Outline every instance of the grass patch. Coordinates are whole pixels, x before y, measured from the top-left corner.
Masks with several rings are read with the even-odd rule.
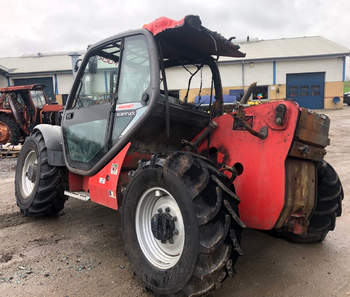
[[[345,81],[344,84],[344,93],[349,92],[350,92],[350,81]]]

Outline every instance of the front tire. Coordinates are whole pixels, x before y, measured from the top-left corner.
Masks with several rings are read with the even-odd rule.
[[[3,144],[10,143],[16,146],[19,142],[21,135],[20,129],[18,125],[15,120],[11,117],[5,114],[0,114],[0,144]]]
[[[218,185],[217,181],[227,183],[225,177],[213,169],[197,157],[183,152],[177,152],[164,159],[155,158],[138,169],[129,184],[123,200],[122,211],[122,231],[124,239],[125,249],[135,273],[143,281],[147,288],[157,295],[188,296],[200,296],[218,287],[227,276],[233,274],[233,267],[241,251],[240,246],[241,228],[235,220],[241,223],[238,216],[234,220],[224,205],[230,204],[231,211],[238,212],[238,204]]]
[[[50,216],[55,215],[64,208],[65,201],[63,179],[64,170],[48,164],[47,149],[42,134],[38,131],[34,131],[31,135],[27,137],[19,155],[16,168],[15,183],[15,192],[17,203],[22,213],[27,216]]]

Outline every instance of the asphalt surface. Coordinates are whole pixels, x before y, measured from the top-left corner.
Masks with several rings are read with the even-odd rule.
[[[151,296],[137,279],[132,275],[127,258],[124,254],[120,229],[119,214],[114,211],[92,203],[70,199],[66,204],[64,212],[56,218],[46,219],[25,218],[19,213],[14,196],[14,171],[16,159],[1,159],[0,164],[0,296]],[[248,230],[244,233],[243,244],[245,255],[240,258],[236,266],[237,273],[234,278],[226,280],[222,288],[215,292],[212,296],[223,297],[288,296],[292,297],[307,296],[327,297],[334,296],[350,296],[350,206],[347,198],[350,191],[350,108],[345,105],[343,110],[325,112],[331,117],[331,144],[328,148],[326,160],[332,164],[340,176],[344,187],[345,195],[343,206],[343,216],[337,220],[336,230],[330,234],[322,244],[298,245],[274,238],[262,232]]]

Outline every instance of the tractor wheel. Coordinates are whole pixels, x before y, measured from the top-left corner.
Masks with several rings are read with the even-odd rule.
[[[18,125],[14,119],[9,116],[5,114],[0,114],[0,144],[4,144],[9,143],[16,145],[18,144],[21,136],[20,130]]]
[[[147,289],[157,295],[168,296],[200,296],[220,286],[221,282],[228,276],[233,275],[234,271],[233,267],[238,257],[242,252],[240,246],[241,231],[244,226],[238,216],[238,201],[234,199],[235,195],[229,188],[228,179],[215,169],[199,158],[189,153],[177,152],[164,159],[154,157],[151,161],[142,163],[133,176],[126,190],[122,207],[122,230],[126,252],[136,275],[143,281]]]
[[[27,216],[48,216],[55,215],[64,208],[65,201],[63,179],[63,170],[57,167],[52,166],[48,164],[47,149],[42,135],[39,131],[35,131],[34,133],[27,137],[19,155],[17,163],[15,181],[15,191],[17,203],[22,213]]]
[[[311,216],[310,223],[308,229],[307,234],[303,235],[298,235],[288,232],[276,232],[277,236],[283,237],[290,241],[298,243],[309,243],[322,242],[330,231],[334,230],[337,217],[341,216],[342,210],[342,201],[344,196],[341,182],[336,172],[331,165],[324,161],[317,164],[317,198],[315,207]]]

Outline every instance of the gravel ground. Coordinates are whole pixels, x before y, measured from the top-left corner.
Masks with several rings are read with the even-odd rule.
[[[123,250],[118,213],[93,203],[70,199],[67,203],[64,211],[58,217],[47,219],[24,218],[19,212],[14,199],[14,174],[16,159],[7,158],[0,161],[0,296],[128,296],[151,296],[133,276]],[[343,182],[345,193],[343,216],[338,220],[336,231],[331,232],[323,244],[305,245],[292,244],[272,237],[262,232],[247,230],[242,241],[246,256],[240,258],[236,267],[237,273],[235,277],[226,281],[221,289],[215,292],[216,297],[287,296],[315,296],[319,297],[342,296],[350,296],[350,213],[350,208],[347,196],[350,190],[350,136],[348,132],[350,125],[350,108],[345,106],[343,110],[326,112],[332,119],[330,136],[332,140],[326,159],[336,168]]]

